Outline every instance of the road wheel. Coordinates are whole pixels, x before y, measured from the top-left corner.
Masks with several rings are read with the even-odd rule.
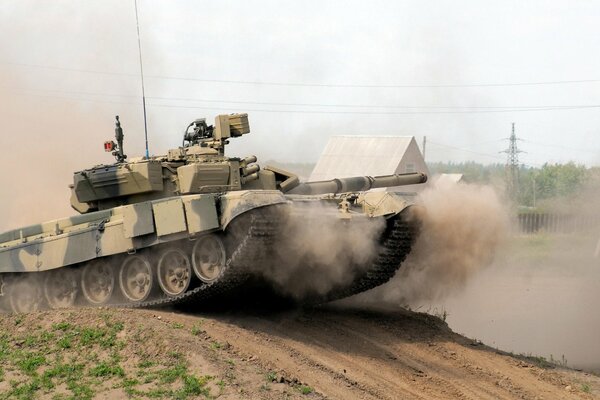
[[[149,296],[154,286],[155,281],[151,265],[147,258],[142,255],[135,254],[127,256],[120,267],[119,276],[119,283],[122,293],[127,300],[135,303],[145,301]]]
[[[25,313],[37,311],[41,308],[43,300],[42,290],[37,278],[26,276],[21,276],[8,283],[6,288],[10,310],[14,313]]]
[[[77,281],[75,273],[72,269],[62,268],[46,273],[43,286],[44,296],[50,308],[55,309],[72,307],[74,305],[78,289],[77,286]]]
[[[206,283],[210,283],[219,278],[225,266],[226,260],[226,253],[224,244],[219,236],[213,234],[199,237],[193,247],[192,254],[192,263],[195,274],[200,280]]]
[[[110,299],[114,291],[115,283],[115,276],[113,268],[106,261],[100,260],[96,260],[84,266],[81,276],[81,287],[83,295],[86,301],[93,305],[99,305],[106,304]]]
[[[157,269],[157,276],[159,285],[163,292],[171,297],[179,295],[185,292],[189,287],[193,274],[189,258],[185,252],[179,249],[172,248],[164,251],[159,258]]]

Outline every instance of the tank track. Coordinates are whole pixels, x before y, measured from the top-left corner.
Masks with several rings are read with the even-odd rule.
[[[335,289],[319,300],[319,302],[327,302],[337,300],[355,295],[369,290],[388,282],[395,274],[411,250],[412,246],[418,235],[419,226],[416,220],[407,218],[407,209],[401,213],[388,220],[388,226],[382,237],[381,244],[381,250],[374,261],[371,267],[367,269],[365,273],[356,277],[353,282],[349,285]]]
[[[205,305],[208,300],[229,294],[235,294],[236,290],[246,283],[250,277],[252,268],[248,261],[254,264],[267,261],[264,257],[277,235],[281,224],[276,212],[251,212],[247,221],[243,222],[249,227],[242,238],[236,238],[231,242],[238,243],[226,263],[226,267],[221,277],[216,281],[209,284],[205,283],[178,296],[170,297],[163,295],[158,298],[138,303],[111,304],[112,307],[140,308],[152,308],[176,306],[188,309],[193,309]],[[318,298],[305,299],[301,304],[316,304],[328,302],[348,297],[370,290],[387,282],[393,277],[409,253],[418,234],[418,224],[413,220],[406,219],[406,211],[386,221],[388,225],[380,241],[381,250],[371,265],[364,274],[357,276],[351,284],[335,289],[325,296]]]

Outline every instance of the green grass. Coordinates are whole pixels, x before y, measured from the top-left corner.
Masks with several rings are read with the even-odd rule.
[[[276,372],[272,371],[269,371],[266,376],[266,380],[269,382],[273,382],[277,380],[277,376]]]
[[[124,370],[120,366],[115,364],[111,364],[103,362],[90,369],[89,375],[95,377],[105,377],[116,376],[121,377],[125,376]]]
[[[33,375],[40,366],[46,363],[46,359],[45,356],[32,352],[20,351],[16,353],[16,366],[27,375]]]
[[[141,361],[138,365],[138,368],[144,368],[142,369],[149,368],[155,365],[156,364],[152,361],[148,360],[143,360],[145,361]]]
[[[52,325],[52,329],[56,331],[67,331],[72,329],[72,325],[70,323],[64,322],[59,322],[61,323],[56,323]]]
[[[591,386],[587,383],[583,383],[581,386],[581,390],[585,393],[591,393]]]
[[[39,325],[25,332],[0,332],[0,381],[6,381],[6,370],[11,372],[7,389],[0,393],[0,399],[35,399],[42,395],[64,400],[90,400],[107,388],[121,388],[130,398],[184,399],[211,397],[207,383],[214,378],[210,376],[198,376],[191,372],[184,354],[175,352],[149,356],[143,341],[129,342],[129,348],[133,353],[134,360],[127,369],[122,361],[125,357],[125,342],[119,339],[119,333],[125,329],[124,323],[113,320],[115,314],[107,313],[102,318],[103,322],[92,325],[76,322],[57,322],[46,329]],[[23,324],[27,316],[10,316],[8,322],[15,318],[15,325]],[[67,389],[59,395],[51,393],[59,386]],[[182,329],[182,324],[172,324],[173,329]],[[226,382],[220,381],[216,383],[222,389]],[[131,352],[126,355],[130,361],[132,356]],[[126,335],[131,338],[132,331]]]
[[[205,376],[199,378],[191,375],[184,375],[183,378],[183,387],[175,392],[173,396],[175,399],[180,400],[186,399],[191,396],[197,396],[202,395],[208,397],[210,394],[209,390],[205,387],[208,382],[213,377]]]
[[[195,324],[191,329],[191,331],[192,335],[197,336],[205,331],[201,329],[199,324]]]
[[[314,390],[312,387],[304,385],[300,385],[298,388],[299,391],[304,395],[308,395],[314,392]]]

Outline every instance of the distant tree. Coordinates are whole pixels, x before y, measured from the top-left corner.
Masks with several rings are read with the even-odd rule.
[[[522,165],[519,169],[519,189],[516,200],[519,205],[532,206],[535,198],[536,202],[542,201],[546,199],[565,198],[577,195],[587,183],[593,181],[600,185],[600,167],[588,168],[571,162],[566,164],[545,164],[539,168]],[[485,165],[473,162],[451,163],[443,163],[439,162],[427,164],[432,174],[447,173],[462,173],[464,181],[471,183],[494,185],[499,191],[503,188],[507,171],[504,164],[493,164]]]
[[[534,177],[536,184],[536,194],[540,199],[558,197],[568,197],[576,194],[582,187],[586,180],[587,171],[584,165],[577,165],[572,162],[565,164],[545,164],[536,172]]]

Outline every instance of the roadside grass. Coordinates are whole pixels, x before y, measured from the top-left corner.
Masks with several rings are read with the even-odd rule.
[[[34,399],[43,395],[58,399],[88,400],[107,389],[122,389],[127,396],[134,398],[165,398],[179,400],[203,397],[212,398],[208,385],[213,376],[197,376],[190,371],[187,360],[183,354],[177,352],[149,354],[144,345],[144,328],[137,326],[127,326],[127,331],[122,334],[126,327],[113,312],[102,315],[101,321],[95,323],[61,322],[45,327],[40,326],[26,331],[19,327],[28,316],[21,315],[3,316],[1,322],[18,327],[0,333],[0,399]],[[216,385],[222,390],[225,383],[219,380]],[[126,346],[125,340],[129,340],[128,353],[123,352]],[[173,329],[182,329],[178,324],[173,324]],[[53,393],[59,388],[59,393]]]
[[[510,239],[509,246],[512,250],[512,256],[516,259],[531,261],[540,261],[546,258],[550,252],[554,244],[554,237],[544,233],[537,233],[537,234],[517,236],[514,236]]]
[[[304,395],[308,395],[314,392],[314,390],[312,387],[304,385],[300,385],[296,388]]]
[[[499,352],[530,363],[541,368],[547,369],[560,368],[570,368],[567,360],[563,354],[560,359],[554,358],[555,357],[551,354],[549,358],[542,356],[537,355],[533,355],[530,353],[524,353],[516,354],[511,352],[507,352],[496,349],[498,353]]]
[[[581,385],[581,390],[585,393],[591,393],[591,387],[588,383],[584,383],[582,384]]]

